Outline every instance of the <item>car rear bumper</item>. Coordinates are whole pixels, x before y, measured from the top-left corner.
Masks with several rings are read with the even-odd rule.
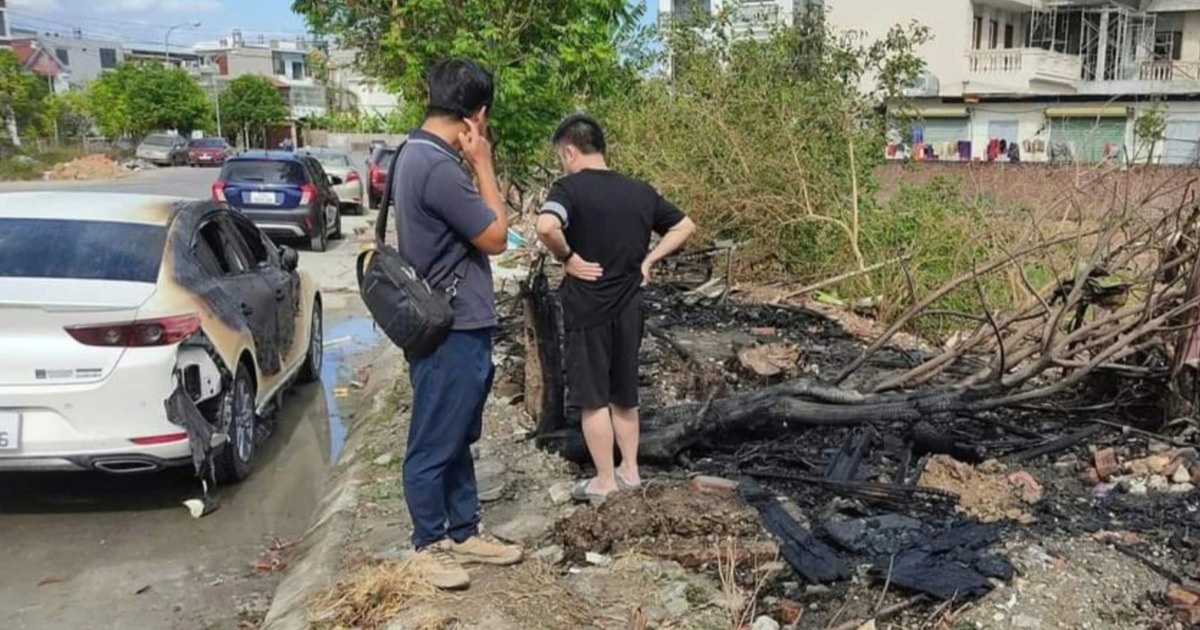
[[[314,227],[322,224],[315,218],[318,214],[312,207],[291,209],[271,210],[234,208],[241,213],[269,236],[280,238],[292,237],[299,238],[310,238],[316,234]]]
[[[74,472],[97,471],[112,474],[127,474],[150,473],[192,464],[190,452],[182,454],[174,453],[156,454],[139,450],[124,453],[80,454],[58,457],[8,457],[0,458],[0,472]]]
[[[178,356],[178,347],[168,346],[127,350],[111,373],[101,381],[81,384],[0,386],[0,411],[17,414],[20,422],[18,449],[0,451],[0,470],[84,470],[130,462],[139,464],[126,466],[130,472],[158,470],[191,454],[184,427],[169,421],[165,403],[174,388],[173,374]]]

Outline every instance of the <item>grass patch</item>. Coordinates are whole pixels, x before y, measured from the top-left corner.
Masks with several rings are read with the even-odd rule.
[[[56,147],[42,151],[26,151],[0,157],[0,181],[29,181],[42,179],[43,173],[58,163],[68,162],[86,154],[79,148]]]

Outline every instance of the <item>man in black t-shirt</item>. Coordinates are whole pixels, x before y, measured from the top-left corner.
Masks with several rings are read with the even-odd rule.
[[[566,339],[568,404],[581,407],[584,436],[598,475],[578,483],[572,494],[576,500],[598,502],[616,489],[638,487],[641,482],[637,462],[639,430],[638,399],[638,357],[643,331],[642,286],[650,280],[653,265],[682,246],[695,229],[693,222],[649,185],[608,169],[605,158],[606,145],[601,125],[586,115],[572,115],[562,122],[552,138],[566,176],[555,183],[539,213],[537,227],[540,239],[565,267],[566,275],[560,290]],[[622,459],[619,469],[614,467],[613,450],[614,438]],[[663,237],[653,250],[649,249],[652,231]]]

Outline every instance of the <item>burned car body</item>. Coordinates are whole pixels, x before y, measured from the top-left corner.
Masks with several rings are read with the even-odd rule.
[[[295,381],[318,379],[322,357],[322,302],[313,280],[299,268],[296,252],[275,246],[248,220],[210,203],[140,195],[84,193],[0,193],[0,470],[99,470],[116,473],[147,472],[187,463],[224,481],[243,479],[251,470],[264,416],[271,413],[279,396]]]

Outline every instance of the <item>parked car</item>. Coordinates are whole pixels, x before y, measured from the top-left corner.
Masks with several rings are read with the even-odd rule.
[[[350,214],[364,214],[367,197],[366,186],[357,170],[353,166],[351,158],[347,153],[327,148],[310,148],[299,149],[300,153],[312,156],[318,160],[328,175],[340,178],[342,183],[333,187],[341,203],[342,210]]]
[[[136,149],[136,157],[158,165],[173,166],[186,164],[187,158],[188,139],[178,135],[162,134],[151,134],[143,139]]]
[[[383,190],[386,184],[387,172],[396,153],[396,149],[382,146],[374,149],[367,160],[369,186],[368,190],[369,196],[369,206],[378,207],[381,199]]]
[[[0,194],[0,369],[0,470],[95,470],[126,475],[191,464],[206,473],[210,462],[219,481],[238,481],[250,474],[260,442],[260,423],[291,383],[319,379],[323,350],[322,299],[311,276],[298,269],[298,252],[276,246],[244,216],[208,202],[118,193],[26,192]]]
[[[187,164],[192,167],[206,165],[221,165],[233,152],[232,148],[224,138],[213,137],[194,139],[189,142],[187,149]]]
[[[290,152],[257,150],[245,152],[226,160],[218,180],[212,186],[212,200],[241,212],[265,232],[274,237],[307,239],[314,251],[322,252],[327,249],[328,241],[342,238],[340,201],[333,187],[343,184],[341,177],[328,175],[318,160],[309,155]]]

